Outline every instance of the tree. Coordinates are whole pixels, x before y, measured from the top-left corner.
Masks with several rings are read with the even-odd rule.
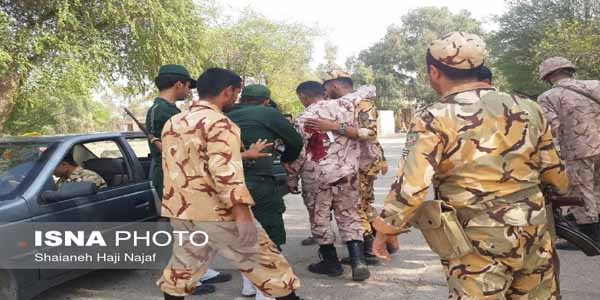
[[[426,51],[431,41],[448,32],[455,31],[463,31],[482,34],[481,24],[471,16],[469,12],[463,10],[456,14],[452,13],[445,7],[441,8],[433,7],[424,7],[410,11],[402,16],[400,24],[390,26],[383,39],[368,49],[361,52],[356,61],[358,65],[353,69],[360,69],[362,64],[374,72],[373,81],[378,89],[378,108],[398,110],[401,99],[429,102],[436,101],[438,97],[429,86],[427,79],[427,74],[425,60]]]
[[[247,81],[254,81],[268,85],[272,91],[273,97],[281,107],[283,111],[295,113],[301,111],[302,107],[295,94],[297,84],[311,77],[309,67],[313,46],[314,37],[318,36],[320,30],[297,23],[290,23],[273,21],[249,9],[242,11],[242,17],[238,20],[226,22],[217,26],[211,33],[213,51],[209,53],[209,64],[228,68],[238,73]]]
[[[319,64],[316,69],[317,76],[320,80],[327,76],[327,72],[334,70],[341,70],[342,68],[337,64],[338,52],[338,47],[331,42],[327,41],[324,46],[324,52],[323,63]]]
[[[144,91],[162,63],[183,63],[194,73],[199,72],[206,63],[208,52],[204,14],[210,8],[201,2],[190,0],[92,0],[88,1],[70,0],[39,1],[29,0],[0,0],[0,133],[6,132],[16,134],[31,130],[49,133],[73,132],[96,129],[80,125],[104,122],[106,113],[101,104],[92,100],[91,90],[101,82],[127,81],[130,94]]]
[[[583,22],[578,21],[572,22],[565,22],[548,28],[544,37],[533,49],[535,61],[540,62],[549,57],[556,56],[562,56],[570,59],[577,67],[578,76],[582,78],[587,78],[596,79],[600,78],[600,48],[600,19],[595,21]]]
[[[511,0],[507,2],[508,11],[497,18],[499,25],[499,30],[493,33],[490,40],[491,53],[498,68],[503,74],[512,89],[533,94],[540,94],[546,87],[538,78],[538,66],[545,59],[554,55],[560,55],[577,60],[586,58],[584,68],[593,63],[598,63],[597,51],[598,21],[600,10],[600,1],[588,0]],[[585,52],[590,53],[582,56]]]

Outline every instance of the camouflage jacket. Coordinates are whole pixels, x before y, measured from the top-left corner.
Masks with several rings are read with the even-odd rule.
[[[590,99],[573,91],[563,88],[555,86],[558,85],[568,86],[586,92],[599,99],[600,99],[600,81],[586,81],[570,79],[562,79],[551,89],[539,96],[538,101],[551,125],[553,135],[558,138],[562,158],[568,160],[579,159],[600,154],[600,104],[596,103]]]
[[[375,224],[377,229],[387,233],[398,233],[405,229],[418,207],[422,204],[433,183],[438,199],[445,201],[458,210],[473,212],[468,220],[461,219],[464,226],[502,226],[507,225],[520,226],[545,223],[546,219],[543,196],[538,188],[540,181],[551,184],[561,193],[565,193],[567,188],[567,178],[553,143],[549,125],[536,102],[498,92],[489,86],[479,83],[470,83],[457,88],[439,102],[426,107],[416,114],[407,139],[407,149],[397,177],[385,202],[381,217]],[[520,197],[525,190],[531,192]]]
[[[301,175],[303,183],[310,184],[318,181],[325,184],[335,182],[347,176],[357,173],[360,153],[359,142],[344,136],[329,132],[323,133],[310,130],[304,127],[304,123],[309,119],[319,118],[333,121],[350,126],[356,126],[356,117],[355,110],[357,103],[366,98],[371,98],[375,96],[375,88],[371,86],[361,88],[355,92],[338,99],[322,100],[310,105],[295,120],[295,127],[304,140],[304,147],[299,158],[290,166],[297,171],[288,178],[289,186],[297,186],[298,175]]]
[[[378,141],[378,131],[377,120],[378,116],[376,108],[372,101],[365,99],[358,102],[355,109],[355,123],[359,130],[359,140],[360,152],[359,169],[363,172],[368,172],[378,165],[381,159],[381,155],[377,147]]]
[[[215,106],[207,101],[197,101],[187,110],[174,116],[166,123],[162,133],[162,164],[164,172],[164,194],[162,204],[162,216],[188,220],[211,221],[235,221],[231,211],[232,206],[236,204],[244,204],[253,205],[254,202],[245,184],[241,154],[241,146],[240,129]]]
[[[375,153],[375,158],[370,165],[366,170],[361,169],[361,172],[365,172],[367,176],[377,176],[381,170],[382,166],[386,164],[388,164],[387,163],[382,145],[377,141],[373,145]]]
[[[70,182],[92,182],[96,184],[97,189],[108,187],[105,181],[100,175],[93,171],[89,170],[83,168],[78,166],[68,177],[60,178],[58,179],[57,184],[58,187],[62,186],[62,184]]]

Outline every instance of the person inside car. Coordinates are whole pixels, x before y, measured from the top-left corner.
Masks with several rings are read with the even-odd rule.
[[[81,167],[76,163],[73,157],[72,153],[68,153],[57,167],[54,172],[54,176],[59,177],[58,181],[56,183],[59,190],[63,184],[69,182],[93,182],[96,184],[96,188],[99,189],[107,187],[105,180],[99,175],[95,172]]]

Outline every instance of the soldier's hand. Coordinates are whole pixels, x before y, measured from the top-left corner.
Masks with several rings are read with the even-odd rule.
[[[296,170],[293,170],[295,169],[291,167],[290,163],[282,162],[281,164],[285,171],[289,174],[296,174]]]
[[[307,119],[305,123],[305,127],[316,131],[323,132],[334,131],[340,128],[339,124],[333,121],[322,119]]]
[[[382,259],[388,261],[391,259],[390,254],[387,247],[389,236],[382,233],[377,233],[374,240],[372,248],[373,254]]]
[[[235,218],[236,225],[238,230],[240,245],[243,247],[251,247],[256,245],[258,240],[258,231],[255,220],[250,211],[250,208],[246,205],[237,204],[232,207],[232,212]]]
[[[258,230],[255,221],[236,221],[236,225],[238,229],[240,244],[243,247],[252,247],[256,245],[258,240]]]
[[[242,155],[242,159],[250,160],[254,160],[265,157],[269,157],[273,154],[262,152],[262,151],[268,148],[273,146],[273,143],[266,141],[268,140],[259,139],[249,147],[249,149],[243,152]]]
[[[389,167],[387,163],[388,162],[382,162],[381,165],[381,169],[380,171],[382,175],[386,175],[388,171]]]

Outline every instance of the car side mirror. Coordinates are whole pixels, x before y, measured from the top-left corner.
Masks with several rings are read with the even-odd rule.
[[[95,182],[88,182],[85,181],[81,182],[68,182],[61,185],[59,189],[55,191],[51,190],[48,190],[42,193],[41,198],[42,201],[47,204],[58,202],[73,198],[91,195],[96,194],[97,191]]]

